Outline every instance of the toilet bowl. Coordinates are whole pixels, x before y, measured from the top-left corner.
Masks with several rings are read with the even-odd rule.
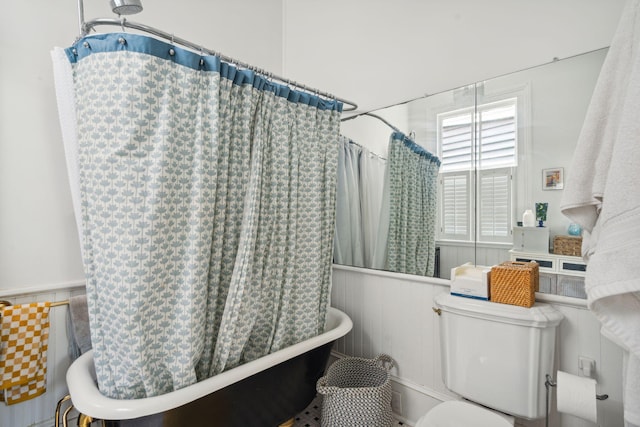
[[[488,409],[469,403],[461,401],[448,401],[440,404],[432,409],[418,421],[415,427],[513,427],[514,423],[514,419],[505,415],[504,416]]]

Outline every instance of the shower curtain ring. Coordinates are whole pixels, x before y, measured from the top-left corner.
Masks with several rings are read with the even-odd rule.
[[[121,19],[120,24],[122,32],[126,32],[125,26],[126,22],[126,18],[122,16],[121,15]]]

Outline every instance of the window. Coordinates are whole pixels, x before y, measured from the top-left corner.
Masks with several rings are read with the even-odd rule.
[[[478,231],[477,240],[482,241],[505,242],[511,241],[511,219],[512,215],[511,190],[512,175],[511,168],[504,168],[500,169],[486,170],[479,171],[479,175],[478,198],[479,202],[477,222],[478,226]]]
[[[452,239],[459,239],[470,240],[470,210],[469,201],[470,175],[465,172],[461,173],[451,173],[441,177],[442,195],[442,199],[439,205],[442,209],[441,233],[446,236]]]
[[[439,186],[440,194],[440,224],[439,239],[491,242],[510,242],[513,213],[512,191],[514,170],[517,165],[518,136],[517,109],[517,98],[510,98],[501,101],[480,105],[476,109],[468,108],[438,114],[438,148],[441,161]],[[476,211],[475,221],[473,215]]]

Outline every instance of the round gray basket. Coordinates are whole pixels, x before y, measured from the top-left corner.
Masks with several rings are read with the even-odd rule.
[[[387,427],[392,425],[393,419],[391,407],[392,391],[389,372],[394,367],[394,361],[390,356],[382,354],[374,359],[348,357],[337,360],[329,368],[326,375],[319,379],[316,386],[317,390],[323,397],[321,420],[321,427],[349,427],[353,426],[368,427]]]

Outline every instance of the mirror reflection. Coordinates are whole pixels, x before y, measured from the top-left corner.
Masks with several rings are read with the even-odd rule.
[[[510,258],[510,252],[520,240],[518,233],[531,214],[543,242],[549,243],[539,251],[553,253],[554,237],[572,234],[569,222],[559,211],[564,179],[571,174],[571,160],[597,78],[607,50],[602,49],[392,106],[366,115],[349,118],[343,122],[338,184],[338,200],[334,262],[339,264],[449,278],[451,268],[470,262],[479,265],[495,265]],[[544,219],[539,209],[546,205]]]

